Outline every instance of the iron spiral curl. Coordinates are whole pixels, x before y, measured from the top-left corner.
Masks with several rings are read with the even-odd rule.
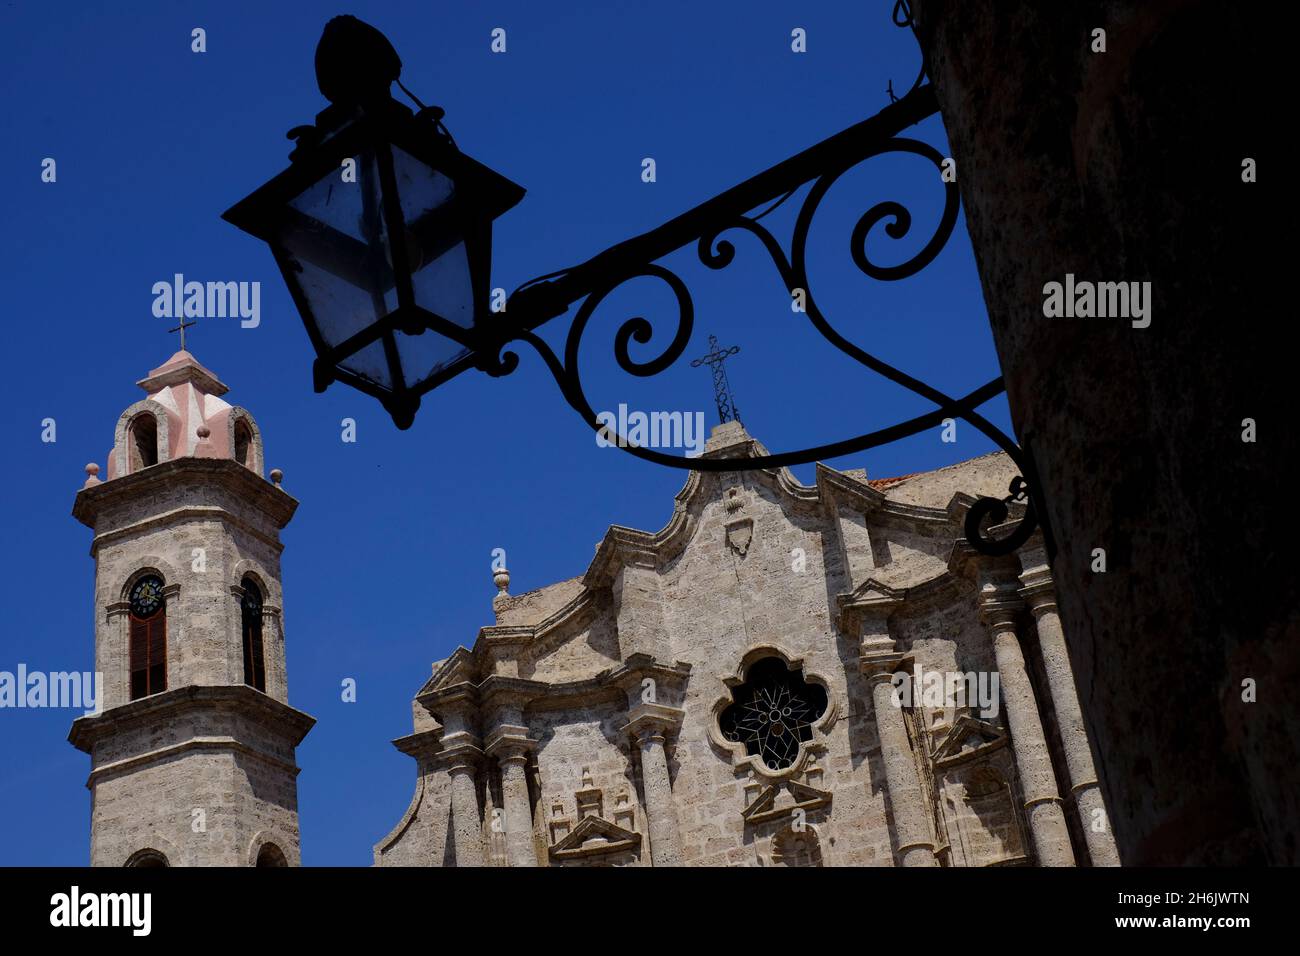
[[[936,410],[854,438],[783,453],[736,459],[688,458],[634,445],[599,422],[583,388],[578,348],[596,310],[615,289],[633,279],[650,277],[664,282],[674,294],[678,309],[675,331],[669,344],[655,357],[641,362],[630,356],[630,343],[649,344],[655,337],[654,325],[642,315],[625,319],[614,334],[614,360],[626,373],[650,378],[670,367],[682,356],[693,331],[695,312],[688,286],[673,272],[653,261],[620,271],[584,297],[566,338],[563,361],[535,332],[522,328],[500,343],[485,367],[492,374],[508,374],[518,366],[518,355],[503,348],[513,339],[529,343],[542,357],[568,402],[591,428],[637,457],[672,467],[708,471],[776,468],[831,458],[879,446],[937,426],[949,418],[965,420],[991,439],[1021,470],[1005,498],[981,497],[969,508],[964,525],[965,536],[976,550],[989,555],[1009,554],[1024,544],[1038,527],[1037,489],[1024,476],[1031,472],[1021,447],[977,411],[978,406],[1006,389],[1000,376],[962,397],[953,397],[873,356],[841,334],[818,308],[808,281],[806,247],[814,217],[824,197],[843,175],[865,161],[891,152],[920,156],[942,172],[944,157],[926,142],[895,136],[880,142],[866,152],[815,177],[797,215],[788,257],[776,237],[755,217],[740,215],[720,220],[694,239],[699,262],[713,271],[725,269],[736,260],[736,245],[721,234],[739,229],[760,240],[791,296],[802,289],[807,319],[827,341],[865,367],[935,404]],[[854,265],[868,278],[893,282],[919,273],[939,255],[955,228],[961,199],[955,182],[944,182],[944,207],[934,234],[904,262],[884,266],[871,257],[872,237],[882,231],[889,239],[902,240],[912,232],[913,217],[908,207],[892,199],[875,203],[858,218],[850,235],[849,250]],[[1023,511],[1011,533],[994,538],[987,528],[1006,522],[1013,502],[1024,502]]]

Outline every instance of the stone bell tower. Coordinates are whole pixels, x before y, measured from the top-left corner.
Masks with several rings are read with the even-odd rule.
[[[91,865],[297,865],[300,861],[295,750],[315,720],[287,704],[279,535],[296,510],[297,501],[281,489],[278,470],[265,480],[262,436],[248,412],[221,399],[228,388],[183,348],[138,384],[147,396],[126,409],[118,420],[104,480],[92,463],[72,513],[94,533],[90,552],[96,563],[94,606],[96,669],[103,677],[98,711],[75,721],[68,739],[91,756]]]

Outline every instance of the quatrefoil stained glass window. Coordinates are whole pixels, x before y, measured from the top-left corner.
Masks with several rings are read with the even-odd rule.
[[[142,578],[135,583],[130,592],[129,601],[132,614],[141,619],[148,618],[157,612],[163,603],[163,583],[158,577],[150,575]]]
[[[771,770],[782,770],[791,766],[797,758],[801,744],[812,739],[812,725],[826,712],[828,703],[825,688],[805,680],[801,670],[789,670],[780,658],[770,657],[755,662],[748,670],[744,683],[732,690],[733,702],[719,714],[719,727],[727,741],[744,743],[748,753],[757,757]]]

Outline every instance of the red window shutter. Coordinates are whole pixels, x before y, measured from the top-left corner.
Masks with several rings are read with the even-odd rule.
[[[130,620],[129,651],[130,696],[132,700],[145,696],[148,692],[147,684],[149,631],[148,622],[131,615]]]
[[[166,612],[160,612],[147,619],[141,619],[131,615],[130,620],[129,655],[130,695],[132,700],[151,694],[158,693],[166,689]]]
[[[148,621],[149,627],[149,693],[158,693],[166,689],[166,612],[160,612]]]

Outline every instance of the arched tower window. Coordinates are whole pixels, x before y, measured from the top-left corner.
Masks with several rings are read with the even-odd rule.
[[[287,867],[288,863],[283,852],[274,843],[267,843],[260,848],[256,862],[256,867]]]
[[[155,575],[146,575],[134,583],[129,595],[129,664],[131,701],[166,690],[166,612],[162,580]]]
[[[241,619],[244,683],[265,693],[265,675],[262,626],[263,614],[263,598],[258,585],[250,578],[245,578],[242,582],[243,596],[241,602]]]
[[[234,426],[234,457],[242,466],[253,468],[252,449],[253,438],[251,429],[242,418],[237,420]]]
[[[170,866],[165,854],[151,848],[147,848],[134,852],[125,864],[126,867],[145,868],[164,868]]]
[[[142,413],[134,418],[131,423],[129,448],[132,472],[154,465],[158,463],[158,428],[156,419],[152,414]]]

